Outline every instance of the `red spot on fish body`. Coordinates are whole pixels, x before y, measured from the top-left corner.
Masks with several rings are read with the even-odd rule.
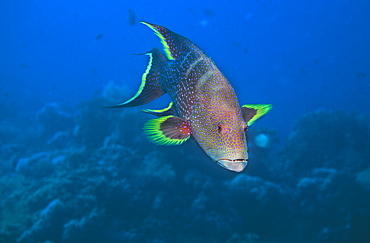
[[[190,125],[187,123],[184,123],[180,124],[180,132],[185,136],[189,136],[191,134]]]

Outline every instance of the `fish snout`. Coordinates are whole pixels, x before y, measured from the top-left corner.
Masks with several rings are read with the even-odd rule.
[[[248,160],[246,159],[233,159],[235,160],[229,159],[220,159],[216,161],[219,165],[229,170],[236,172],[240,172],[244,170],[244,169],[248,164]]]

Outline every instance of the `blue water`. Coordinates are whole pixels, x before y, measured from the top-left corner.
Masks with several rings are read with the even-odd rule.
[[[0,2],[0,146],[1,194],[4,199],[0,204],[0,242],[227,242],[370,242],[369,173],[370,57],[370,2],[361,0],[313,1],[273,0],[233,1],[26,1],[15,0]],[[242,174],[231,173],[214,165],[192,141],[180,147],[157,147],[149,143],[141,132],[141,127],[150,117],[133,108],[122,110],[109,110],[101,107],[124,101],[135,94],[148,61],[146,56],[135,55],[161,46],[160,41],[140,20],[164,26],[190,39],[210,56],[235,88],[241,104],[270,103],[274,106],[270,113],[256,122],[250,132],[251,164]],[[267,135],[270,145],[261,149],[254,139],[259,134]],[[167,105],[169,99],[164,97],[144,108],[161,108]],[[68,178],[75,187],[59,178]]]

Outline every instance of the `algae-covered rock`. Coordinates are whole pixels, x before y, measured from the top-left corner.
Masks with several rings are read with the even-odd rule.
[[[365,168],[370,160],[370,155],[369,151],[370,143],[370,132],[367,119],[359,114],[349,114],[337,111],[331,111],[319,110],[305,115],[296,122],[292,133],[283,152],[283,161],[281,161],[281,166],[285,173],[296,176],[301,176],[308,175],[312,169],[316,168],[325,167],[333,168],[350,172],[357,172]]]
[[[357,173],[356,177],[356,181],[365,189],[369,191],[370,191],[370,167],[366,169]]]
[[[74,116],[70,113],[63,109],[59,104],[55,103],[47,103],[37,114],[37,119],[41,127],[41,132],[42,136],[48,139],[52,136],[57,132],[62,131],[66,131],[73,128],[74,124]]]
[[[243,228],[248,232],[252,232],[265,237],[278,237],[281,231],[283,231],[292,226],[288,216],[293,214],[292,206],[294,205],[290,190],[278,184],[261,179],[263,178],[249,176],[241,173],[232,180],[225,183],[226,187],[231,191],[232,203],[232,207],[236,208],[243,219]],[[281,224],[282,220],[285,224]]]
[[[103,222],[101,216],[103,212],[99,212],[95,209],[85,216],[80,219],[73,219],[64,224],[63,229],[63,234],[62,236],[63,242],[103,242],[108,239],[104,239],[103,234],[102,228],[104,228]]]
[[[32,226],[31,228],[22,233],[22,235],[16,241],[20,243],[37,242],[41,242],[50,241],[56,242],[60,241],[61,237],[61,233],[65,222],[65,207],[59,199],[55,199],[48,204],[40,213],[39,218]]]
[[[361,231],[362,226],[358,225],[358,219],[364,217],[364,215],[370,216],[370,211],[364,203],[364,198],[366,194],[356,182],[353,175],[331,168],[318,168],[313,170],[308,177],[301,178],[297,185],[297,199],[299,202],[298,208],[302,227],[299,231],[305,231],[305,236],[312,241],[323,242],[330,239],[336,241],[346,238],[348,242],[360,242],[352,238],[351,234],[356,231]]]

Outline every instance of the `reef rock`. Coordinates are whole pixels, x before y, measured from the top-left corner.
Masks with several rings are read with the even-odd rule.
[[[41,126],[41,132],[42,136],[48,139],[52,137],[56,132],[62,131],[66,131],[73,128],[74,124],[74,119],[73,115],[62,109],[58,104],[54,103],[47,103],[37,114],[37,118]]]
[[[370,159],[369,146],[370,148],[370,132],[367,119],[363,116],[354,114],[349,114],[341,112],[331,112],[323,110],[319,110],[306,114],[295,123],[293,131],[282,154],[284,158],[281,163],[282,167],[286,174],[291,174],[294,170],[295,176],[307,176],[314,168],[328,167],[349,172],[357,172],[366,168]]]
[[[358,227],[364,227],[358,225],[359,219],[365,215],[369,215],[369,211],[368,207],[364,205],[363,197],[365,196],[364,192],[360,186],[356,183],[355,177],[332,168],[317,168],[312,171],[309,177],[305,177],[300,180],[297,185],[297,200],[300,202],[298,206],[301,223],[296,225],[301,225],[305,229],[295,229],[298,231],[305,231],[307,239],[311,238],[312,242],[324,242],[329,239],[335,242],[341,241],[347,238],[347,242],[362,242],[350,238],[353,232],[357,230],[361,231]]]
[[[17,240],[18,243],[45,242],[46,241],[60,242],[62,230],[63,230],[63,226],[65,222],[65,207],[63,203],[59,199],[55,199],[48,204],[46,208],[42,210],[37,221],[33,224],[31,228],[25,231]]]
[[[281,230],[286,229],[283,227],[289,227],[289,222],[288,215],[292,215],[292,199],[289,189],[285,188],[278,184],[264,180],[258,177],[254,177],[244,174],[240,174],[233,179],[225,183],[226,187],[232,192],[230,194],[233,200],[233,207],[237,208],[241,216],[244,220],[243,227],[241,230],[266,236],[272,237],[276,237],[281,234]],[[285,221],[284,225],[279,222]]]

